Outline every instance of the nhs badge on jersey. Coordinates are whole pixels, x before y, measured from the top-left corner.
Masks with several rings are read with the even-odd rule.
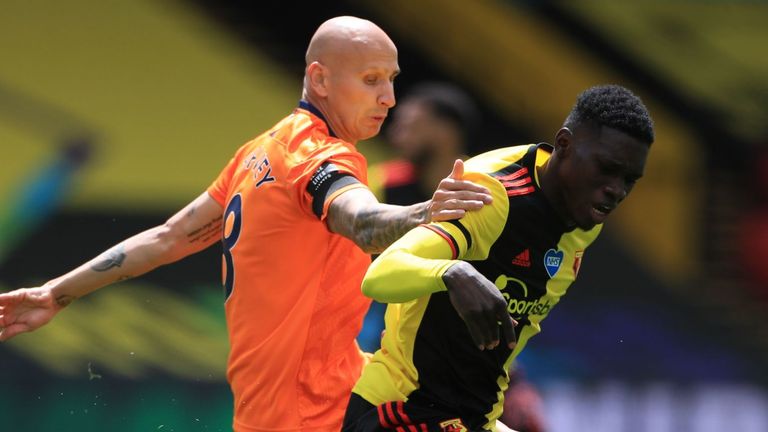
[[[564,253],[565,252],[553,249],[546,250],[544,257],[544,265],[547,272],[550,278],[554,277],[554,276],[558,271],[563,261]]]

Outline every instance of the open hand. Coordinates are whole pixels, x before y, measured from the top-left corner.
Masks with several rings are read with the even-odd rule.
[[[21,333],[35,330],[49,322],[63,306],[57,303],[49,288],[26,288],[0,294],[0,341],[5,341]]]
[[[466,211],[477,210],[483,207],[483,205],[490,204],[492,200],[491,194],[486,188],[469,181],[463,180],[464,170],[464,165],[462,159],[457,159],[450,174],[440,182],[432,197],[429,215],[431,221],[441,221],[452,220],[460,218],[464,215]]]

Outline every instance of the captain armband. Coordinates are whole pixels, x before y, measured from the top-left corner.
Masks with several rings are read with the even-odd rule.
[[[342,172],[333,164],[329,162],[325,162],[318,167],[311,177],[307,187],[307,191],[312,198],[312,211],[318,218],[322,217],[325,202],[328,196],[335,191],[352,184],[360,183],[355,177],[347,173]]]

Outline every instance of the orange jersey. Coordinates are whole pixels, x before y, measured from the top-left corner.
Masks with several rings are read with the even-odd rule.
[[[371,259],[351,241],[328,230],[324,221],[328,206],[334,197],[350,188],[366,186],[366,160],[353,145],[333,137],[318,111],[303,101],[299,108],[268,131],[241,147],[207,192],[224,207],[223,276],[227,297],[225,308],[231,346],[227,376],[234,394],[235,408],[234,428],[239,431],[339,431],[352,386],[360,375],[364,360],[355,340],[370,302],[360,292],[361,281]],[[327,167],[360,180],[338,190],[326,199],[324,186],[332,181]]]

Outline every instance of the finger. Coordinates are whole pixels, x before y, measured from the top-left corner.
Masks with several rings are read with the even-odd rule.
[[[492,350],[498,342],[498,326],[495,319],[492,314],[477,314],[475,321],[474,319],[476,336],[475,340],[478,343],[481,350]],[[494,332],[496,332],[496,336],[494,338]]]
[[[467,190],[463,188],[457,188],[455,189],[447,183],[441,184],[442,189],[438,189],[433,195],[433,201],[436,202],[459,201],[477,201],[486,204],[491,204],[493,200],[492,194],[482,188],[475,190]]]
[[[517,324],[517,322],[513,320],[509,314],[505,310],[503,316],[500,317],[501,326],[504,336],[505,341],[509,349],[513,349],[516,345],[516,333],[514,328]]]
[[[25,324],[14,324],[4,328],[0,332],[0,342],[6,341],[10,339],[19,334],[29,330],[29,326]]]
[[[453,166],[452,170],[449,176],[449,178],[458,180],[462,178],[464,173],[464,168],[463,161],[460,159],[456,159]]]
[[[0,294],[0,306],[8,306],[22,302],[25,298],[29,298],[31,296],[25,296],[25,290],[22,289],[14,291]]]
[[[441,181],[439,189],[450,191],[465,191],[479,193],[491,196],[490,195],[490,191],[485,187],[470,181],[450,178],[446,178]]]
[[[435,204],[434,207],[441,209],[453,209],[474,210],[478,210],[482,208],[485,204],[482,200],[472,199],[454,199],[452,198]]]
[[[476,347],[480,350],[484,350],[486,346],[486,342],[483,335],[482,331],[476,323],[465,320],[469,332],[471,336]]]
[[[459,209],[443,209],[432,213],[431,221],[447,221],[452,220],[459,219],[465,215],[465,210]]]
[[[499,333],[499,326],[496,317],[488,313],[486,323],[487,327],[488,337],[487,349],[495,349],[498,345],[500,340]]]

